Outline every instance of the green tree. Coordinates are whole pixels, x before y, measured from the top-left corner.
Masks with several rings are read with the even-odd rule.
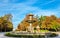
[[[41,17],[39,19],[39,26],[41,27],[42,26],[42,22],[46,19],[46,16],[42,16],[41,14]]]
[[[60,26],[60,24],[58,22],[54,21],[53,20],[51,28],[56,30],[57,32],[57,30]]]

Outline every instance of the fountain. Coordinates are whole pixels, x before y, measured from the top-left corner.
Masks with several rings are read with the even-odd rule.
[[[32,24],[37,21],[33,20],[33,15],[31,14],[29,14],[29,18],[26,22],[30,23],[29,24],[28,30],[26,30],[32,33],[34,32],[34,26],[33,28]]]

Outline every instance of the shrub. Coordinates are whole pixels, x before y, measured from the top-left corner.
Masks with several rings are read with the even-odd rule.
[[[57,34],[53,33],[48,36],[50,37],[55,37],[59,35]]]
[[[30,35],[19,35],[8,33],[6,33],[5,36],[14,37],[18,37],[29,38],[41,38],[39,37],[44,38],[44,35],[35,35],[37,34]]]

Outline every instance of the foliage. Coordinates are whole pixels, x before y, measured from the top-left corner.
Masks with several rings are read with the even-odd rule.
[[[12,16],[9,14],[6,15],[2,17],[0,17],[0,29],[1,33],[3,30],[4,32],[7,31],[12,31],[13,27],[12,21],[10,20],[12,20]]]
[[[53,21],[52,24],[51,28],[56,30],[57,32],[57,30],[60,26],[60,24],[55,21]]]
[[[40,35],[34,34],[33,35],[27,34],[29,35],[25,34],[27,35],[23,34],[16,34],[6,33],[5,36],[14,37],[18,37],[22,38],[20,37],[27,38],[38,38],[42,37],[40,38],[44,37],[44,35]]]
[[[47,30],[40,30],[40,32],[50,32]]]
[[[60,28],[60,23],[58,21],[59,17],[58,19],[55,15],[50,15],[52,16],[42,16],[38,19],[41,20],[39,22],[40,24],[38,25],[42,28],[40,29],[45,29],[49,30],[50,29],[54,29],[55,31],[59,30],[57,29]]]
[[[37,14],[34,18],[33,16],[33,20],[36,20],[34,21],[36,22],[32,23],[32,27],[36,28],[37,25],[41,26],[40,27],[40,29],[47,30],[52,30],[56,31],[60,30],[60,19],[55,16],[56,15],[46,16],[42,16],[41,14],[40,18]],[[26,30],[28,28],[29,24],[27,21],[28,19],[29,21],[29,16],[25,16],[27,17],[18,25],[18,30]]]
[[[48,36],[50,37],[54,37],[58,36],[58,34],[52,33]]]
[[[38,19],[39,21],[39,25],[41,28],[42,22],[43,21],[46,19],[46,16],[42,16]]]

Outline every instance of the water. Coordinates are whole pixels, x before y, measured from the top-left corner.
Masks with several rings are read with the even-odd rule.
[[[50,38],[60,38],[60,34],[56,37],[47,37]]]
[[[0,38],[21,38],[19,37],[10,37],[4,36],[5,32],[0,32]],[[60,38],[60,34],[56,37],[47,37],[50,38]]]

